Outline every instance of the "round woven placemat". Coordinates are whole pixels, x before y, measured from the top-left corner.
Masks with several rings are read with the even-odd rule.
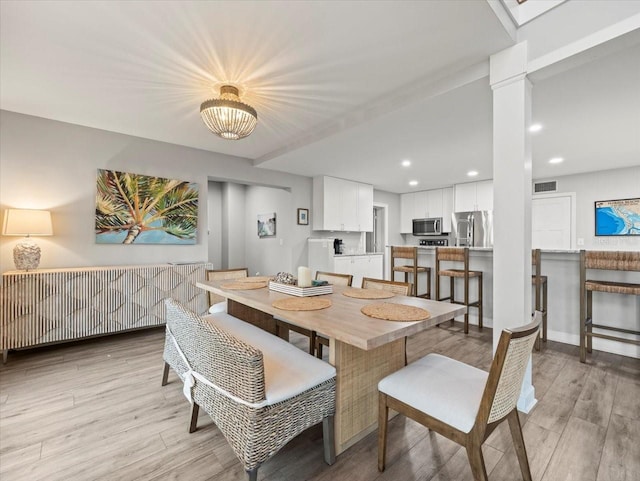
[[[361,299],[386,299],[394,297],[395,295],[393,292],[380,289],[352,288],[343,290],[343,295],[349,297]]]
[[[241,282],[258,283],[268,283],[271,279],[272,281],[273,277],[267,276],[254,276],[250,277],[247,277],[241,280]]]
[[[417,307],[400,304],[385,302],[370,304],[361,308],[362,313],[370,317],[385,320],[407,322],[429,319],[430,315],[429,311]]]
[[[307,311],[324,309],[329,307],[333,304],[330,299],[315,297],[293,297],[291,298],[285,298],[277,300],[272,303],[272,306],[279,309],[291,311]]]
[[[267,282],[255,282],[237,281],[220,285],[221,288],[229,290],[247,290],[258,289],[263,288],[267,286]]]

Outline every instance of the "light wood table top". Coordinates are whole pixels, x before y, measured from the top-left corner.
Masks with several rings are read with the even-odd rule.
[[[466,312],[465,306],[413,297],[397,296],[382,301],[420,307],[430,312],[431,318],[422,321],[400,322],[375,319],[362,314],[360,310],[365,305],[380,302],[380,300],[357,299],[344,296],[342,292],[347,287],[333,285],[333,294],[320,296],[332,300],[332,307],[313,311],[286,311],[272,307],[272,301],[292,296],[264,288],[252,290],[225,290],[219,286],[229,281],[202,281],[197,283],[198,287],[261,311],[270,314],[291,324],[321,333],[325,336],[365,350],[371,350],[391,342],[422,331]]]

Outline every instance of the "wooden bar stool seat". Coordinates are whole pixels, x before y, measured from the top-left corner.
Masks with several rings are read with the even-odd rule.
[[[412,282],[413,286],[412,295],[416,297],[421,297],[431,299],[431,267],[418,266],[418,247],[391,246],[391,271],[392,280],[394,280],[394,273],[399,272],[404,274],[404,283],[410,283],[409,276],[412,275]],[[422,294],[418,295],[418,274],[426,273],[427,281],[426,292]],[[411,264],[399,265],[395,265],[395,259],[411,260]]]
[[[534,287],[534,310],[542,312],[542,320],[541,337],[543,342],[547,342],[547,308],[548,304],[547,300],[548,286],[548,277],[541,274],[541,254],[540,249],[534,249],[532,252],[532,264],[534,272],[532,275],[532,284]],[[540,350],[540,338],[537,338],[535,346],[536,350]]]
[[[468,327],[469,323],[468,318],[468,307],[475,307],[478,309],[479,327],[481,330],[483,326],[483,275],[482,271],[469,270],[469,248],[449,247],[436,247],[436,273],[435,292],[436,300],[440,301],[449,300],[450,302],[467,306],[467,311],[464,315],[464,333],[468,334]],[[440,277],[450,277],[450,295],[446,297],[440,297]],[[460,301],[455,299],[455,278],[460,278],[464,279],[464,285],[463,300]],[[468,280],[472,278],[477,278],[478,289],[476,301],[470,301],[469,296],[470,285]],[[463,263],[462,269],[454,268],[450,268],[442,269],[440,266],[442,261],[459,262]]]
[[[593,320],[592,309],[593,304],[592,293],[596,292],[640,296],[640,284],[634,283],[590,279],[586,278],[588,270],[629,271],[640,272],[640,252],[606,251],[590,251],[580,250],[580,359],[582,363],[586,362],[586,354],[592,352],[592,341],[593,337],[633,344],[640,345],[640,322],[636,323],[638,330],[622,328],[611,325],[595,324]],[[593,332],[593,328],[633,335],[636,339],[597,332]]]

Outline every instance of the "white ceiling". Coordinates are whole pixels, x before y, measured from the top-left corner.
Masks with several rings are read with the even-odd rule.
[[[469,180],[465,172],[474,167],[482,178],[491,178],[491,94],[486,75],[488,56],[513,44],[487,2],[474,0],[434,0],[426,2],[177,2],[55,2],[1,1],[0,6],[0,105],[2,109],[253,159],[257,166],[305,175],[326,174],[375,184],[376,188],[396,192],[433,188]],[[539,82],[534,86],[534,117],[546,126],[534,139],[534,178],[640,164],[640,90],[639,46],[628,49]],[[199,104],[217,93],[217,87],[228,82],[240,85],[242,98],[258,110],[259,124],[252,136],[236,142],[222,140],[210,133],[199,118]],[[565,156],[566,162],[552,168],[545,162],[553,155]],[[400,169],[399,162],[406,158],[413,160],[411,169]],[[421,182],[415,189],[406,184],[411,178]]]

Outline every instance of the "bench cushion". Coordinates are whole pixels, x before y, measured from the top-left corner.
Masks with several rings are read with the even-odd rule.
[[[481,399],[488,376],[487,372],[438,354],[429,354],[381,380],[378,387],[380,391],[409,405],[466,433],[470,432],[475,422]]]
[[[204,320],[213,324],[237,338],[261,351],[263,355],[265,378],[265,397],[269,405],[275,404],[295,396],[336,376],[336,371],[334,367],[306,353],[284,340],[261,329],[223,312],[204,316]]]
[[[210,306],[209,311],[208,309],[209,314],[221,313],[222,312],[227,312],[227,303],[226,298],[224,301],[216,303]]]

